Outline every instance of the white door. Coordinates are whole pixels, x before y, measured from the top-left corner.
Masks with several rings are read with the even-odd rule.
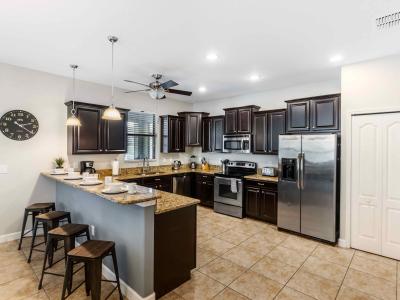
[[[400,186],[399,177],[396,173],[400,170],[400,113],[390,113],[386,114],[378,114],[354,116],[352,120],[352,146],[351,209],[351,241],[352,247],[362,250],[398,259],[400,258]]]

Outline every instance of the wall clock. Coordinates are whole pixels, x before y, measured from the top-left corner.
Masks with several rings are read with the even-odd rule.
[[[26,111],[22,110],[13,110],[6,113],[1,117],[0,122],[0,129],[3,134],[7,137],[14,140],[21,141],[26,140],[31,138],[38,132],[39,126],[38,121],[34,115]]]

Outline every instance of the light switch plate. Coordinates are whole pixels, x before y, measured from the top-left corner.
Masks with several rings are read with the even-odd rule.
[[[8,174],[8,167],[9,166],[5,165],[0,164],[0,174]]]

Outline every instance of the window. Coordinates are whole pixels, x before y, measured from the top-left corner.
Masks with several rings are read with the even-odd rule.
[[[125,160],[140,160],[144,158],[151,159],[155,159],[155,146],[156,142],[155,129],[155,114],[144,113],[130,112],[128,114],[128,124],[127,122],[128,130],[128,142],[127,153],[125,156]]]

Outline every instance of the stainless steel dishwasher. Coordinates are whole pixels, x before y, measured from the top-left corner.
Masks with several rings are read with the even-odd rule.
[[[191,183],[192,185],[191,179],[191,175],[189,174],[177,174],[173,176],[173,193],[181,195],[190,197],[191,195]]]

